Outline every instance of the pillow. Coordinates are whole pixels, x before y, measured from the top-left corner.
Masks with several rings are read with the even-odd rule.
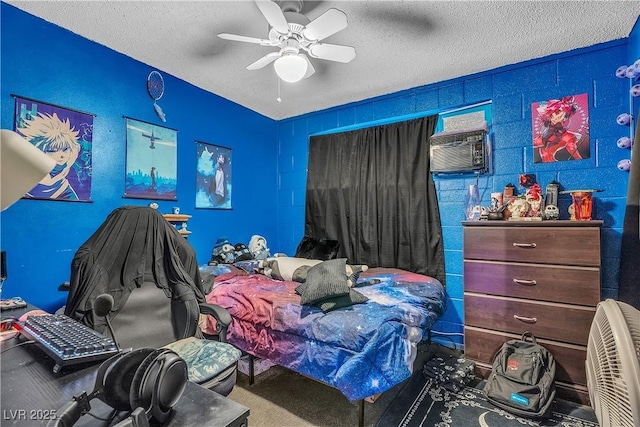
[[[306,282],[295,290],[300,292],[301,298],[301,304],[314,304],[338,296],[348,295],[350,291],[346,269],[346,258],[324,261],[312,267],[308,270]]]
[[[336,259],[340,244],[337,240],[321,239],[305,236],[299,244],[296,250],[295,257],[299,258],[303,258],[325,260]]]
[[[319,302],[313,305],[319,308],[325,313],[336,309],[347,307],[352,305],[366,302],[368,299],[366,296],[355,290],[351,289],[349,294],[335,297]]]
[[[350,265],[345,263],[345,269],[347,284],[350,288],[355,286],[360,274],[368,269],[368,265]],[[302,294],[309,285],[307,285],[305,280],[300,280],[303,284],[298,286],[295,290],[298,295],[302,295]],[[305,272],[305,279],[308,274],[308,272]]]
[[[263,274],[277,280],[282,280],[302,282],[306,280],[308,270],[313,266],[322,262],[322,260],[288,257],[279,257],[275,258],[270,258],[266,259],[262,262]]]

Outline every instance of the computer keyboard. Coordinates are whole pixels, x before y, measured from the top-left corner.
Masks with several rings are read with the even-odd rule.
[[[53,372],[56,373],[64,366],[80,363],[104,360],[120,352],[112,339],[63,314],[53,314],[55,315],[28,316],[25,321],[20,323],[21,334],[30,339],[35,341],[36,345],[55,361]]]

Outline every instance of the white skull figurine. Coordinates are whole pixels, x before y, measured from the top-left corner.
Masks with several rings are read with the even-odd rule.
[[[544,215],[545,219],[554,219],[554,220],[559,218],[559,211],[557,206],[553,205],[547,205],[544,210]]]

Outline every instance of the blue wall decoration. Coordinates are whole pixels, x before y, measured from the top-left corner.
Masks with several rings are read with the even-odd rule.
[[[588,97],[586,93],[572,96],[563,96],[559,98],[540,102],[534,102],[532,106],[532,118],[534,163],[589,159],[590,155],[589,122],[588,107]]]
[[[232,149],[202,142],[196,141],[196,164],[197,170],[196,197],[195,208],[207,208],[228,209],[232,209]]]
[[[177,140],[178,132],[172,129],[125,117],[126,123],[126,148],[125,197],[164,200],[177,200]]]
[[[69,201],[91,201],[93,118],[92,114],[57,106],[39,101],[15,96],[15,115],[14,130],[20,134],[55,161],[56,165],[50,173],[24,196],[28,198]]]

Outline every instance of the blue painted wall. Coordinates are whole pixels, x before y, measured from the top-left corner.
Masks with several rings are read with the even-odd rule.
[[[480,177],[483,203],[489,204],[489,192],[500,191],[509,182],[517,183],[519,173],[534,173],[543,187],[554,178],[567,188],[590,187],[606,190],[597,194],[594,216],[605,221],[603,232],[603,298],[616,296],[620,240],[628,175],[615,168],[618,161],[630,155],[616,146],[617,139],[630,131],[615,124],[617,115],[630,109],[629,80],[615,78],[615,69],[638,55],[638,23],[630,38],[496,69],[487,72],[420,87],[276,122],[164,73],[167,90],[160,103],[168,117],[167,126],[178,129],[178,202],[159,202],[164,213],[176,204],[193,217],[188,226],[194,233],[189,237],[202,263],[207,261],[216,238],[226,236],[233,242],[247,242],[252,234],[264,234],[272,250],[292,254],[304,231],[304,203],[309,135],[365,126],[439,112],[487,100],[492,101],[494,145],[494,174]],[[145,204],[149,202],[122,198],[124,187],[125,132],[123,115],[162,125],[155,115],[145,87],[146,76],[153,68],[1,3],[1,128],[12,128],[14,94],[94,113],[94,160],[93,203],[81,203],[21,200],[0,215],[2,249],[8,252],[9,275],[2,297],[20,295],[43,308],[52,310],[63,304],[66,296],[55,289],[68,278],[71,256],[113,209],[124,204]],[[531,156],[531,103],[578,93],[588,93],[591,124],[591,159],[575,162],[533,164]],[[444,233],[448,292],[450,300],[447,313],[435,328],[460,335],[463,321],[462,290],[462,227],[464,191],[475,177],[436,178]],[[233,147],[234,210],[195,210],[195,139]]]
[[[566,189],[599,188],[605,191],[596,195],[594,217],[604,220],[603,239],[602,298],[617,297],[620,243],[628,178],[628,173],[617,170],[617,161],[629,157],[629,151],[617,148],[616,139],[629,133],[629,129],[616,124],[616,117],[629,109],[629,80],[615,77],[617,66],[628,63],[628,40],[620,40],[509,66],[474,75],[442,82],[284,120],[278,123],[279,164],[278,228],[281,250],[291,252],[304,233],[304,198],[309,135],[338,131],[440,112],[485,101],[492,101],[493,123],[494,174],[480,176],[479,183],[483,205],[489,205],[491,191],[502,191],[507,182],[518,185],[519,173],[533,173],[543,188],[554,178]],[[531,103],[581,93],[588,93],[591,128],[591,159],[549,164],[533,164],[532,153]],[[459,176],[452,178],[436,178],[445,245],[446,279],[449,301],[447,312],[434,329],[448,333],[457,343],[461,343],[464,318],[463,291],[462,221],[465,189],[477,179],[472,176]],[[565,220],[569,195],[560,198]]]
[[[92,203],[28,200],[20,200],[1,214],[1,248],[7,251],[9,276],[2,293],[3,299],[17,295],[47,310],[54,310],[66,302],[66,293],[57,291],[58,285],[69,279],[71,259],[78,248],[116,207],[127,204],[146,205],[152,200],[123,199],[125,167],[125,116],[178,129],[178,173],[177,202],[160,201],[160,210],[168,214],[173,206],[180,206],[183,213],[194,215],[187,226],[194,232],[188,239],[196,250],[200,264],[207,262],[216,239],[224,235],[233,243],[248,242],[252,234],[263,234],[269,243],[276,240],[276,167],[277,161],[276,122],[261,115],[164,73],[166,91],[159,103],[168,117],[164,125],[155,114],[152,100],[146,92],[146,77],[153,68],[3,3],[0,7],[1,23],[1,128],[13,129],[14,101],[13,94],[95,114],[94,122]],[[195,139],[233,148],[233,210],[195,209],[196,160]]]

